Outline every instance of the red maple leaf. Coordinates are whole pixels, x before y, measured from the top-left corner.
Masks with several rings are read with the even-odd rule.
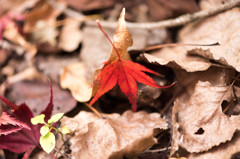
[[[0,97],[1,100],[12,108],[12,115],[18,120],[26,124],[29,128],[23,128],[17,132],[6,135],[0,135],[0,148],[2,149],[6,149],[12,151],[12,152],[21,153],[25,152],[23,159],[27,159],[30,154],[35,147],[40,147],[39,140],[41,135],[40,134],[40,129],[42,125],[38,124],[39,125],[32,125],[31,121],[30,121],[33,116],[34,116],[32,112],[26,104],[15,105],[8,100],[1,96]],[[50,96],[50,100],[47,106],[44,111],[39,114],[45,114],[45,120],[47,121],[51,116],[53,108],[53,102],[52,85],[50,81],[50,90],[51,94]]]
[[[159,74],[137,63],[133,62],[129,60],[129,56],[127,52],[127,48],[132,45],[132,38],[130,33],[126,29],[124,16],[125,14],[125,9],[123,9],[119,19],[118,27],[114,35],[114,41],[113,43],[103,30],[101,26],[98,21],[98,26],[110,42],[112,44],[113,48],[110,59],[105,63],[95,82],[94,87],[96,87],[97,92],[93,98],[90,102],[90,105],[94,104],[100,97],[111,89],[117,84],[118,84],[121,90],[128,98],[132,106],[133,111],[136,112],[137,108],[137,82],[145,84],[153,87],[162,88],[167,88],[171,86],[161,86],[156,83],[151,77],[143,72],[147,72],[152,74],[159,75]]]

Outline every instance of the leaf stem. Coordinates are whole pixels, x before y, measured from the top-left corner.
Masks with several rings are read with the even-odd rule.
[[[84,104],[90,109],[98,116],[102,119],[105,118],[104,116],[93,107],[87,103],[82,103]]]
[[[96,20],[98,26],[102,32],[111,44],[113,47],[113,48],[116,52],[119,59],[121,59],[120,55],[117,49],[109,37],[103,29],[99,21],[100,20]]]

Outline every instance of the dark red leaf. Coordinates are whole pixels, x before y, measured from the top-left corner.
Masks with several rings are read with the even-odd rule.
[[[12,133],[8,135],[1,135],[0,138],[0,148],[5,149],[7,149],[13,152],[20,153],[26,152],[25,153],[24,158],[28,158],[31,152],[35,147],[40,146],[39,144],[40,134],[40,129],[41,125],[40,124],[36,125],[32,125],[30,120],[33,116],[32,112],[26,104],[21,104],[17,106],[6,99],[0,96],[0,99],[7,104],[12,108],[12,115],[18,120],[26,124],[27,124],[30,129],[24,128],[14,133]],[[45,118],[47,121],[50,117],[53,109],[53,105],[52,100],[53,102],[52,86],[50,81],[50,89],[51,91],[50,102],[42,113],[42,114],[45,114]]]
[[[23,128],[25,128],[30,129],[28,125],[23,122],[20,121],[11,116],[10,114],[4,111],[3,110],[2,116],[0,118],[0,135],[7,135],[11,133],[16,132],[22,129]]]

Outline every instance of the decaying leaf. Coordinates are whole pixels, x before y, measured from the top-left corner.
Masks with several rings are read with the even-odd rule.
[[[67,0],[68,5],[72,7],[81,11],[84,11],[95,10],[109,8],[113,6],[114,6],[115,2],[114,0],[90,0],[92,1],[86,0]]]
[[[62,88],[66,89],[66,88],[70,89],[71,92],[73,96],[77,101],[81,102],[85,102],[90,100],[92,91],[91,85],[86,79],[84,75],[85,71],[85,68],[83,64],[81,63],[74,63],[64,68],[60,79],[60,83]]]
[[[152,78],[145,73],[145,72],[157,75],[159,75],[158,73],[151,70],[142,65],[131,61],[129,55],[127,51],[128,47],[132,46],[133,42],[131,34],[128,31],[126,27],[125,16],[125,9],[124,7],[119,18],[118,26],[116,31],[114,35],[113,43],[107,35],[103,30],[99,23],[98,24],[103,33],[112,45],[113,47],[110,57],[107,62],[105,62],[103,67],[99,72],[95,81],[94,80],[93,92],[94,96],[90,102],[90,105],[94,104],[100,97],[110,90],[116,85],[118,85],[123,93],[127,96],[132,106],[133,111],[137,111],[137,82],[154,87],[159,88],[167,88],[171,86],[161,86],[156,83]]]
[[[49,86],[47,82],[35,81],[19,81],[21,82],[12,83],[14,84],[10,85],[8,93],[6,94],[8,99],[12,101],[17,104],[26,103],[32,111],[34,115],[40,114],[44,109],[46,104],[48,103],[49,96],[50,94],[49,90]],[[53,114],[59,113],[60,112],[64,113],[69,111],[75,107],[76,103],[76,102],[69,92],[65,90],[62,90],[57,84],[53,83],[52,85],[54,93],[54,96],[53,101],[55,105],[54,109],[53,110]]]
[[[208,151],[204,153],[194,153],[189,155],[188,159],[214,159],[212,158],[221,159],[235,159],[239,158],[240,146],[240,134],[238,131],[233,137],[231,141],[224,143],[216,147],[215,147]]]
[[[160,51],[155,51],[151,54],[143,54],[143,57],[147,59],[150,63],[157,63],[161,65],[166,65],[173,68],[180,68],[184,69],[189,72],[203,71],[208,69],[211,65],[211,63],[199,57],[195,57],[187,56],[187,54],[186,50],[190,50],[191,48],[188,46],[179,46],[177,47],[169,48],[165,48]]]
[[[181,86],[185,88],[185,94],[189,94],[187,95],[190,96],[194,93],[195,86],[199,80],[200,81],[204,82],[207,81],[213,86],[219,86],[230,85],[231,83],[234,79],[236,73],[234,69],[228,68],[210,67],[209,69],[205,71],[189,72],[186,71],[182,69],[174,69],[174,74],[175,72],[176,79]]]
[[[30,34],[31,36],[31,40],[35,42],[38,46],[38,50],[45,52],[49,52],[54,53],[58,51],[59,51],[57,47],[57,37],[59,32],[58,31],[55,26],[57,21],[57,16],[59,16],[62,11],[55,8],[51,6],[48,2],[44,0],[40,0],[32,10],[27,13],[26,18],[24,25],[24,32]],[[65,4],[65,1],[61,0],[57,0],[57,2],[61,4],[63,8]]]
[[[221,104],[223,100],[229,100],[233,99],[233,93],[228,86],[213,86],[208,82],[203,82],[199,81],[196,85],[194,92],[188,101],[183,102],[179,100],[175,101],[173,109],[172,124],[173,129],[172,150],[172,154],[179,149],[179,147],[183,148],[192,153],[197,152],[207,151],[213,147],[225,142],[231,140],[233,135],[235,131],[239,129],[240,120],[240,116],[235,116],[233,115],[230,117],[223,113],[222,110]]]
[[[167,64],[175,67],[176,65],[184,69],[189,72],[202,71],[210,67],[210,63],[199,57],[193,57],[187,55],[200,55],[209,59],[217,61],[225,65],[233,67],[238,71],[240,71],[240,66],[239,62],[238,62],[240,58],[239,53],[240,33],[240,29],[239,23],[235,20],[240,18],[240,12],[238,8],[235,8],[226,12],[189,24],[180,31],[179,36],[179,43],[205,44],[210,44],[218,42],[221,45],[215,46],[205,46],[197,47],[191,46],[181,46],[170,48],[166,48],[161,51],[157,51],[151,55],[143,54],[150,62],[156,62],[162,65],[166,65]]]
[[[37,50],[35,46],[25,40],[25,38],[19,33],[19,29],[18,28],[14,23],[11,23],[7,25],[3,33],[3,37],[16,44],[19,45],[24,48],[24,51],[25,49],[27,53],[26,56],[27,60],[29,60],[29,62],[32,62],[33,58],[37,52]]]
[[[75,132],[73,137],[70,138],[71,147],[73,158],[78,159],[86,158],[91,159],[106,159],[110,158],[115,159],[119,159],[125,156],[133,156],[141,152],[145,149],[151,147],[157,141],[154,137],[154,129],[162,129],[164,130],[168,128],[166,121],[160,118],[160,114],[156,113],[148,113],[141,111],[142,112],[133,113],[132,111],[128,111],[121,115],[117,114],[109,114],[111,115],[103,114],[107,118],[100,119],[93,113],[82,111],[78,115],[73,118],[64,117],[61,121],[63,125],[67,125],[69,129],[73,132]]]
[[[185,28],[181,32],[180,36],[183,41],[181,42],[187,42],[191,41],[191,43],[210,43],[219,42],[221,46],[205,47],[201,47],[204,51],[200,51],[196,50],[191,51],[191,54],[197,54],[217,61],[225,65],[232,66],[238,71],[240,71],[240,67],[239,60],[240,59],[239,52],[240,46],[239,48],[240,38],[240,24],[235,20],[240,18],[240,9],[236,8],[226,12],[213,17],[208,18],[202,21],[190,24]]]
[[[148,1],[144,1],[148,4],[149,12],[149,14],[152,20],[157,21],[173,18],[182,14],[194,12],[198,10],[198,5],[197,7],[196,1],[192,0],[180,0],[182,1],[174,0],[167,0],[169,1],[163,0],[146,0]]]

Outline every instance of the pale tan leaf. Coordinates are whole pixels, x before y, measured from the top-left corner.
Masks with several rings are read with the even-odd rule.
[[[184,69],[188,72],[203,71],[208,69],[211,65],[210,63],[203,59],[198,57],[193,57],[187,56],[187,52],[186,51],[189,46],[177,46],[179,47],[169,48],[165,48],[160,51],[156,51],[152,54],[143,54],[143,58],[144,57],[151,63],[157,63],[161,65],[166,65],[175,68],[180,68]]]
[[[3,36],[6,38],[10,41],[18,45],[19,45],[24,48],[27,52],[26,56],[28,61],[29,60],[32,63],[33,58],[36,54],[37,53],[37,49],[36,46],[26,41],[24,37],[19,33],[17,26],[13,24],[9,24],[5,30],[4,29]]]
[[[141,112],[133,113],[132,111],[128,111],[121,115],[117,114],[112,114],[108,115],[104,114],[105,119],[99,119],[95,114],[88,112],[83,111],[73,118],[64,117],[61,121],[63,125],[68,125],[68,128],[73,132],[75,131],[74,135],[70,138],[71,147],[73,158],[78,159],[86,158],[89,159],[105,159],[112,158],[116,159],[121,158],[124,156],[132,156],[143,151],[143,150],[152,146],[157,141],[154,137],[154,129],[167,129],[168,125],[165,120],[160,118],[160,114],[154,113],[149,114],[145,112]]]
[[[239,155],[237,156],[234,155],[239,154],[240,150],[240,134],[238,131],[233,137],[231,141],[225,143],[220,145],[217,147],[215,147],[208,151],[204,153],[194,153],[189,155],[188,159],[235,159],[239,158]]]
[[[236,116],[232,115],[231,118],[222,112],[221,104],[223,100],[229,100],[233,99],[233,94],[231,90],[229,91],[229,86],[213,86],[208,82],[203,82],[199,81],[196,85],[195,89],[192,95],[188,101],[183,102],[179,100],[175,101],[173,109],[172,122],[173,131],[172,148],[172,154],[176,151],[181,147],[192,153],[197,152],[207,151],[213,147],[225,142],[231,140],[233,135],[240,125],[239,120],[240,120],[240,116]]]
[[[78,48],[79,44],[82,40],[82,32],[80,30],[80,25],[81,23],[79,21],[72,19],[69,20],[65,22],[67,23],[63,26],[60,36],[59,47],[65,51],[71,52]]]
[[[91,85],[87,80],[85,77],[85,68],[83,64],[81,63],[73,63],[75,64],[71,64],[63,69],[60,80],[60,84],[62,88],[66,89],[66,88],[70,90],[73,96],[76,100],[80,102],[84,102],[88,101],[91,97],[92,89]]]

